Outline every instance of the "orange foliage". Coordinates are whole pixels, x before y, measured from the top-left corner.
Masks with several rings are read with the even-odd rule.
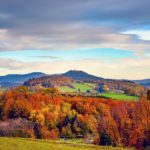
[[[60,137],[85,137],[86,135],[90,135],[95,138],[93,142],[96,143],[102,143],[98,140],[102,139],[101,135],[106,136],[111,144],[121,144],[132,147],[133,146],[139,149],[150,144],[150,102],[144,98],[137,102],[114,101],[114,100],[95,97],[69,96],[64,96],[54,90],[50,90],[40,91],[33,92],[26,88],[20,87],[7,92],[1,95],[0,108],[0,115],[3,120],[18,118],[25,118],[30,121],[38,125],[35,132],[41,132],[38,137],[49,139],[56,139]]]

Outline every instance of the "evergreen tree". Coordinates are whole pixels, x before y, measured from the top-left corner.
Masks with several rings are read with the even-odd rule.
[[[105,130],[101,133],[100,140],[100,145],[111,145],[111,139],[107,133],[106,134],[106,130]]]

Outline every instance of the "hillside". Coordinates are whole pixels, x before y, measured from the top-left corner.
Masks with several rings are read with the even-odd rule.
[[[50,87],[54,87],[58,88],[61,92],[69,93],[73,93],[85,95],[96,96],[100,95],[102,93],[110,93],[125,94],[124,96],[142,96],[146,94],[147,90],[146,88],[138,84],[131,81],[121,80],[105,79],[91,75],[85,72],[81,71],[73,71],[71,70],[61,75],[57,75],[45,76],[40,78],[34,79],[29,80],[24,83],[25,86],[38,86],[46,88]],[[132,98],[135,99],[134,97]]]
[[[150,88],[150,79],[144,79],[142,80],[134,80],[134,82],[142,85],[148,88]]]
[[[122,92],[126,94],[130,95],[134,96],[132,95],[142,96],[146,94],[147,92],[147,88],[146,88],[143,86],[137,83],[131,82],[132,81],[120,80],[107,80],[107,79],[103,81],[104,87],[106,90],[110,91],[114,91],[118,93],[121,93]]]
[[[37,140],[31,139],[7,138],[0,138],[0,150],[52,150],[50,149],[59,150],[123,150],[123,148],[114,148],[110,146],[99,146],[89,145],[71,142],[51,141],[53,140]]]
[[[126,94],[121,98],[124,98],[129,95],[130,96],[142,96],[146,94],[147,90],[145,86],[149,80],[139,81],[136,83],[132,81],[122,80],[106,79],[89,74],[83,71],[72,70],[63,74],[57,75],[47,75],[43,73],[39,72],[35,72],[21,75],[17,74],[12,75],[0,76],[0,88],[9,88],[21,85],[23,84],[27,86],[34,87],[38,86],[39,89],[39,87],[44,88],[55,87],[59,90],[64,93],[72,93],[88,95],[93,96],[97,96],[101,94],[110,96],[113,95],[108,93],[116,93],[116,99],[118,96],[118,94]],[[144,84],[142,85],[139,84]]]
[[[142,98],[138,101],[115,101],[112,99],[101,97],[77,96],[66,95],[60,93],[56,90],[52,88],[38,90],[36,91],[31,91],[29,87],[21,86],[20,87],[14,88],[6,92],[0,94],[0,136],[11,137],[15,137],[58,140],[63,139],[66,141],[71,140],[75,140],[79,143],[79,138],[85,143],[91,144],[104,145],[120,146],[121,145],[125,147],[134,147],[137,149],[141,149],[149,146],[149,132],[150,122],[147,121],[150,114],[149,108],[150,104],[146,97]],[[11,141],[0,141],[0,149],[4,149],[7,148]],[[22,147],[18,146],[17,150],[24,146],[28,146],[24,148],[27,150],[30,142],[25,142]],[[15,141],[12,142],[15,143],[11,146],[16,146]],[[76,148],[80,148],[79,144]],[[57,143],[57,147],[58,145],[61,143]],[[60,146],[62,149],[63,145]],[[44,149],[42,145],[40,146]],[[84,147],[85,150],[85,144]]]
[[[28,86],[32,86],[41,85],[43,87],[47,87],[45,88],[52,87],[67,86],[71,86],[71,84],[75,81],[71,78],[60,75],[52,75],[50,76],[46,76],[34,79],[31,79],[25,82],[24,81],[24,85]]]

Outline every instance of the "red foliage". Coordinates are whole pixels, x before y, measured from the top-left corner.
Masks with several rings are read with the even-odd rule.
[[[3,120],[11,119],[20,117],[39,124],[38,130],[36,130],[41,132],[41,137],[48,139],[56,139],[59,137],[65,136],[76,137],[90,135],[95,138],[94,143],[100,143],[102,133],[105,133],[110,140],[111,138],[111,144],[115,145],[120,143],[126,146],[134,146],[139,149],[141,147],[150,145],[150,135],[149,137],[150,129],[150,102],[144,98],[137,102],[114,101],[114,100],[95,97],[69,96],[63,96],[55,90],[51,89],[43,91],[32,92],[24,87],[21,87],[7,92],[1,95],[0,108],[0,115]]]

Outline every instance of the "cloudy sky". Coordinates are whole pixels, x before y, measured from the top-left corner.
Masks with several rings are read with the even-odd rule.
[[[114,78],[137,79],[150,78],[150,8],[149,10],[150,0],[70,0],[0,0],[0,75],[41,71],[49,74],[65,72],[71,69],[83,70],[96,75],[107,78]]]

